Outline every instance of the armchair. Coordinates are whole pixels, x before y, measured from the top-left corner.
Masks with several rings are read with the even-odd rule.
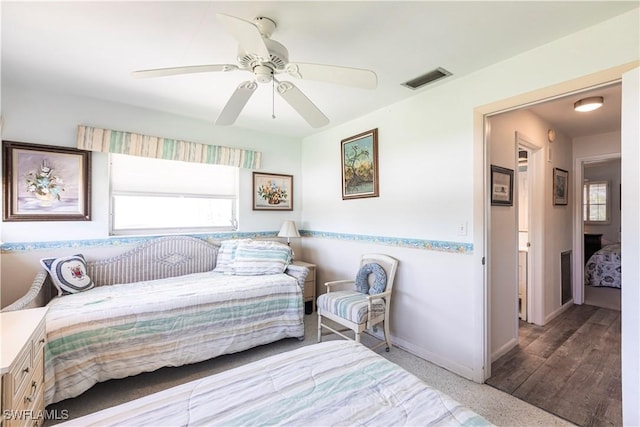
[[[350,330],[354,332],[356,342],[360,342],[361,334],[372,328],[376,330],[379,324],[383,323],[384,341],[371,348],[374,349],[386,344],[386,351],[390,350],[391,346],[389,328],[390,303],[395,276],[399,261],[387,255],[379,254],[366,254],[361,257],[360,268],[356,280],[339,280],[325,283],[327,292],[317,298],[318,328],[318,343],[322,340],[323,328],[347,339],[353,339],[342,333]],[[328,324],[327,320],[334,322],[345,328],[339,330]],[[337,288],[351,288],[346,290],[334,290]]]

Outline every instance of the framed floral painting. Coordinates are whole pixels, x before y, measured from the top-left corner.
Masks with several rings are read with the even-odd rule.
[[[253,210],[278,210],[289,211],[293,210],[293,176],[280,174],[253,172]]]
[[[342,183],[342,196],[343,200],[356,198],[379,197],[378,174],[378,133],[376,128],[342,140],[341,145]]]
[[[3,190],[4,200],[3,221],[90,221],[90,184],[89,180],[91,164],[90,152],[73,148],[42,145],[8,141],[3,141]]]

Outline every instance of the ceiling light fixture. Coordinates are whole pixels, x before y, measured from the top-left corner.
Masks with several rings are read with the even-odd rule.
[[[599,108],[603,105],[604,99],[600,96],[592,97],[582,99],[574,103],[574,107],[575,111],[581,112],[585,112],[592,111]]]

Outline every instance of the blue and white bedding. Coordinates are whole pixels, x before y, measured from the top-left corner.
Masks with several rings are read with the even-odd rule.
[[[482,426],[491,425],[487,420],[431,387],[408,372],[354,341],[339,340],[306,346],[178,386],[61,424],[68,426],[175,426],[208,425],[233,426],[262,425],[315,426],[347,425],[410,426],[442,425],[451,426]]]
[[[585,284],[590,286],[599,287],[604,287],[621,288],[621,246],[618,242],[617,244],[607,245],[593,254],[588,261],[585,267]]]
[[[97,287],[85,292],[55,298],[48,305],[49,309],[46,318],[47,341],[45,349],[45,405],[79,395],[98,382],[135,375],[168,366],[177,366],[194,363],[286,338],[304,336],[302,291],[296,279],[286,274],[277,274],[257,276],[237,276],[206,272],[157,280]]]

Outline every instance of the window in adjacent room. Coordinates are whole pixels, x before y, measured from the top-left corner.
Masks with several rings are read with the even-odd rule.
[[[237,167],[174,161],[110,153],[110,235],[226,231],[235,230],[237,226],[238,180],[239,171]]]
[[[609,196],[609,185],[607,181],[589,181],[584,183],[583,192],[583,218],[586,223],[609,223],[609,210],[608,206]]]

